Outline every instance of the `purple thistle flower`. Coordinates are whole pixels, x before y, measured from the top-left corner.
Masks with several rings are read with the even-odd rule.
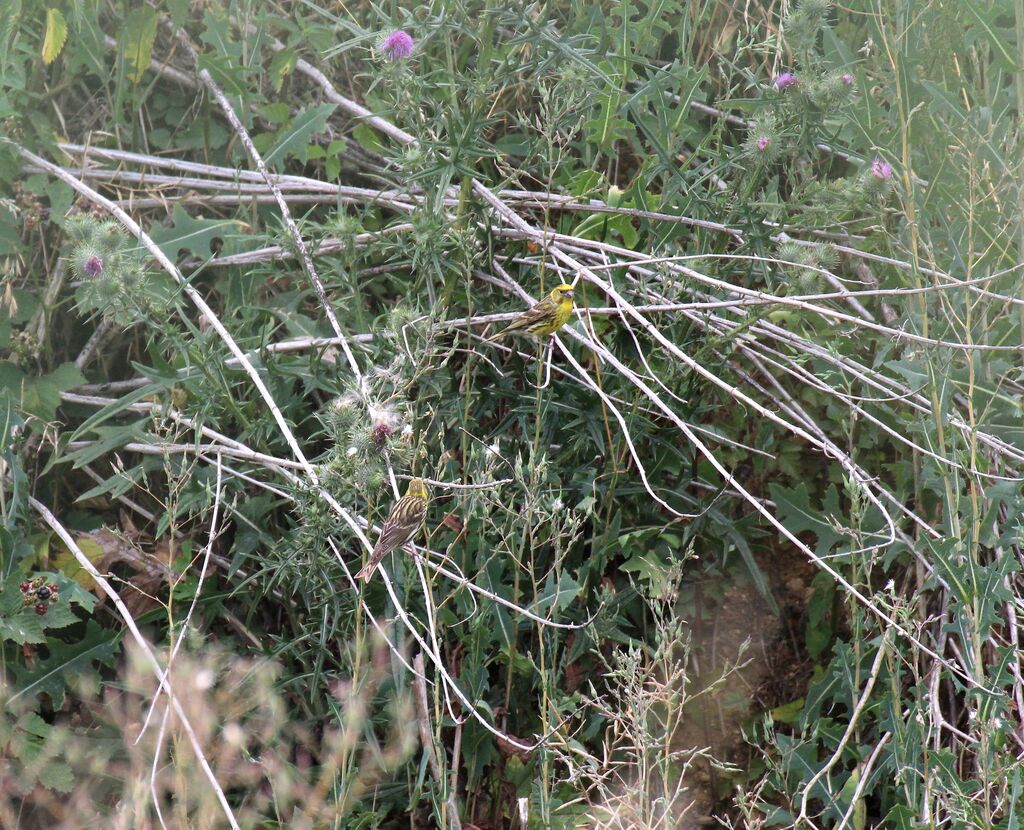
[[[785,72],[778,75],[773,79],[772,84],[776,89],[783,90],[797,83],[797,77],[792,72]]]
[[[888,180],[892,177],[893,169],[891,164],[876,156],[871,165],[871,174],[876,178],[880,180]]]
[[[91,255],[86,261],[83,268],[86,275],[90,277],[96,277],[103,271],[103,261],[98,255]]]
[[[414,42],[411,36],[403,31],[399,30],[391,33],[380,43],[380,48],[388,60],[393,61],[401,60],[409,57],[413,51],[414,47]]]
[[[855,79],[852,73],[846,72],[841,77],[842,82],[847,86],[852,86]]]
[[[756,142],[756,146],[758,151],[764,153],[770,144],[770,138],[767,136],[760,136]]]

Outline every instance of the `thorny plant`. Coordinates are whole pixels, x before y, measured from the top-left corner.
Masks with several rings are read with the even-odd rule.
[[[68,234],[67,254],[88,295],[141,298],[137,280],[105,290],[114,261],[132,275],[178,283],[182,306],[160,327],[139,327],[134,340],[103,323],[70,368],[31,373],[38,348],[3,376],[34,434],[26,441],[5,427],[5,578],[33,566],[24,538],[29,506],[89,570],[66,525],[40,501],[26,499],[25,448],[54,447],[46,469],[34,469],[32,491],[58,504],[66,494],[51,465],[91,463],[109,453],[184,454],[230,511],[235,537],[224,545],[224,592],[186,598],[244,610],[241,632],[285,666],[276,685],[309,721],[340,719],[323,690],[361,675],[360,643],[379,631],[390,653],[390,681],[374,688],[379,703],[420,679],[409,648],[427,657],[431,684],[420,740],[430,745],[428,800],[438,822],[511,815],[508,786],[549,824],[578,784],[558,779],[543,741],[564,742],[587,710],[605,727],[590,734],[595,821],[677,820],[690,749],[648,755],[650,718],[680,718],[682,699],[650,698],[640,675],[679,633],[677,618],[655,616],[652,660],[638,644],[651,612],[628,601],[595,602],[622,570],[659,585],[695,537],[737,558],[765,593],[771,589],[736,518],[756,517],[820,570],[807,616],[831,627],[824,637],[808,628],[807,655],[819,663],[801,712],[761,732],[765,776],[737,799],[738,815],[806,826],[863,824],[868,808],[895,822],[1009,823],[1018,809],[1024,680],[1019,670],[1019,429],[1015,426],[1023,304],[1013,293],[1023,231],[1004,221],[992,206],[1012,198],[1016,136],[982,113],[1014,106],[1010,87],[981,80],[983,62],[1010,49],[993,29],[972,30],[971,59],[921,75],[937,39],[956,40],[960,17],[940,1],[912,20],[870,4],[849,16],[821,0],[796,3],[782,23],[743,17],[744,37],[760,48],[719,55],[709,71],[690,60],[710,45],[693,34],[725,13],[714,6],[665,10],[643,24],[618,11],[567,11],[564,20],[487,7],[478,19],[467,9],[406,20],[418,46],[409,55],[377,51],[378,76],[360,88],[369,111],[337,87],[356,48],[380,44],[370,25],[393,31],[373,10],[342,18],[305,5],[299,30],[316,42],[348,31],[325,74],[299,56],[303,40],[266,10],[212,8],[192,17],[142,7],[127,22],[114,83],[96,72],[95,44],[112,11],[103,4],[38,19],[47,64],[69,49],[68,84],[85,83],[121,127],[128,98],[157,122],[175,126],[201,89],[209,108],[196,131],[156,128],[146,138],[175,153],[126,152],[86,134],[56,147],[13,118],[2,149],[5,177],[28,176],[20,195],[23,239],[5,243],[23,257],[31,239]],[[402,475],[426,470],[439,482],[486,485],[442,492],[417,558],[394,555],[365,592],[357,593],[350,573]],[[582,301],[577,321],[553,341],[552,387],[530,389],[519,378],[539,377],[543,347],[482,348],[478,336],[495,317],[542,294],[548,276],[575,283]],[[244,820],[169,674],[161,683],[221,810],[232,827]],[[599,667],[608,643],[627,643],[605,679],[640,708],[623,713],[597,688],[584,700],[564,682],[582,658]],[[327,767],[336,815],[371,813],[351,784],[363,763],[353,753]],[[10,26],[2,55],[12,97],[36,95],[24,79],[31,32]],[[687,537],[666,552],[629,547],[634,531],[687,522]],[[158,411],[195,440],[166,444],[130,417]],[[28,308],[27,285],[51,301],[63,290],[58,270],[40,288],[21,270],[7,276]],[[202,527],[210,499],[178,499],[180,515],[166,523]],[[44,444],[42,426],[61,416],[79,420],[73,442]],[[944,88],[975,72],[979,96],[994,99],[972,109]],[[916,133],[920,95],[941,106],[931,117],[942,142]],[[120,473],[91,489],[134,510]],[[34,324],[54,313],[37,299],[30,310],[10,310],[10,325]],[[73,193],[104,218],[65,218]],[[632,803],[620,787],[640,780],[657,799]],[[519,777],[501,770],[500,757],[527,754]],[[754,120],[725,111],[730,98],[746,97]],[[96,377],[123,379],[72,392],[98,362]],[[143,322],[146,314],[120,305],[116,320]],[[415,809],[423,779],[408,786],[404,809]],[[139,643],[145,642],[122,602],[116,609]],[[387,786],[381,815],[404,808]],[[284,84],[304,105],[296,114],[283,101]],[[359,738],[373,745],[375,722],[369,715]],[[723,110],[697,100],[698,90],[716,94]],[[55,226],[40,231],[41,196]],[[252,70],[269,58],[268,88]],[[38,246],[41,264],[53,265],[49,244]],[[178,83],[188,95],[152,94]],[[75,79],[77,65],[91,66],[87,81]]]

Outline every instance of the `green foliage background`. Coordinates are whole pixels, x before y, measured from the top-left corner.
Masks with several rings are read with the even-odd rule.
[[[752,3],[701,2],[341,4],[307,1],[9,2],[0,11],[0,414],[0,633],[4,822],[68,827],[129,812],[138,826],[229,826],[176,717],[157,713],[135,743],[158,684],[125,638],[124,623],[31,503],[47,506],[124,598],[165,665],[176,645],[177,683],[230,806],[241,826],[366,827],[406,824],[512,827],[524,809],[529,827],[683,827],[707,811],[736,826],[1018,827],[1021,816],[1024,686],[1020,672],[1021,548],[1022,155],[1024,12],[1009,0]],[[795,666],[743,723],[746,747],[722,767],[681,744],[701,655],[687,648],[694,618],[743,615],[718,586],[740,582],[794,633],[783,653]],[[190,298],[120,221],[22,152],[26,148],[117,203],[140,225],[248,356],[337,506],[378,525],[394,498],[392,472],[487,487],[435,491],[424,544],[481,589],[560,627],[538,621],[396,553],[383,562],[396,594],[379,577],[355,591],[345,575],[366,556],[354,531],[301,472],[263,397]],[[542,389],[544,347],[524,343],[513,356],[481,343],[478,316],[521,309],[513,281],[537,298],[565,278],[556,242],[595,269],[577,283],[579,340],[565,336]],[[364,379],[356,380],[264,180],[197,69],[222,90],[269,169],[279,180]],[[479,717],[453,698],[428,658],[429,756],[417,727],[413,654],[433,649]],[[21,607],[20,581],[40,572],[61,586],[62,602],[44,617]],[[509,222],[473,182],[558,239],[546,242]],[[596,273],[657,327],[597,310],[618,304],[591,276]],[[390,61],[381,39],[400,28],[416,40],[411,58]],[[684,810],[702,764],[717,772],[707,797]],[[684,436],[678,421],[697,431],[721,468]],[[352,111],[356,101],[416,141]],[[794,574],[809,586],[796,602],[783,588]],[[738,674],[726,672],[718,687],[746,695]],[[547,741],[523,753],[483,723],[520,742]],[[268,345],[322,337],[274,352]]]

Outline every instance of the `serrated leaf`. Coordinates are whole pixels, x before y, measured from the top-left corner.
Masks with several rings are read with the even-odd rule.
[[[297,116],[278,132],[270,148],[264,157],[264,162],[269,166],[284,160],[287,156],[296,156],[303,151],[312,135],[325,131],[327,120],[337,106],[336,104],[320,104],[308,108]]]
[[[553,575],[546,581],[542,595],[538,596],[533,609],[535,613],[542,615],[550,610],[555,611],[570,605],[581,592],[581,586],[568,573],[563,571],[556,587]]]
[[[53,760],[43,765],[38,774],[38,782],[50,790],[61,793],[70,793],[74,786],[74,776],[71,768],[65,761]]]
[[[13,616],[5,618],[0,618],[0,640],[10,642],[16,645],[35,644],[41,644],[46,642],[42,618],[34,612],[30,605]]]
[[[634,555],[621,565],[619,569],[626,572],[635,572],[637,577],[648,584],[652,596],[659,597],[664,597],[669,595],[671,591],[670,575],[671,571],[670,565],[663,561],[657,552],[652,550],[640,555]]]
[[[806,483],[802,482],[791,488],[785,488],[774,484],[770,484],[771,496],[776,503],[779,518],[792,533],[796,534],[807,531],[813,532],[817,538],[816,553],[820,555],[829,554],[844,538],[825,518],[829,516],[839,516],[838,496],[834,486],[830,486],[826,492],[821,508],[811,507],[809,490]]]
[[[52,727],[37,713],[31,710],[17,719],[17,728],[31,735],[45,739],[51,735]]]
[[[241,236],[242,222],[230,219],[207,219],[200,217],[192,218],[179,203],[172,210],[172,226],[157,226],[152,229],[150,236],[170,259],[176,259],[182,248],[201,260],[207,260],[213,252],[211,245],[217,239],[223,240],[227,249],[229,240]]]
[[[20,368],[10,363],[0,363],[0,392],[6,392],[13,401],[17,401],[20,409],[47,422],[54,420],[61,393],[84,383],[85,379],[80,370],[75,367],[73,363],[65,363],[49,374],[41,377],[28,377]]]
[[[55,8],[47,10],[46,28],[42,50],[42,58],[44,63],[48,65],[56,59],[62,50],[67,38],[67,23],[60,10]]]
[[[128,11],[121,37],[128,66],[127,79],[134,83],[141,81],[150,65],[150,59],[153,55],[153,44],[157,37],[157,9],[143,5]]]
[[[157,30],[157,12],[151,7],[143,5],[132,10],[126,17],[122,31],[122,41],[125,59],[129,68],[127,76],[134,83],[141,81],[149,65]]]
[[[260,115],[269,123],[273,125],[277,125],[285,123],[289,118],[291,114],[289,106],[284,103],[274,103],[270,104],[262,105],[257,108]]]
[[[49,645],[50,655],[44,660],[39,661],[32,668],[15,664],[11,666],[16,679],[14,687],[17,691],[8,699],[8,706],[20,697],[27,696],[33,699],[42,694],[48,695],[55,709],[63,705],[67,677],[79,677],[91,671],[95,662],[111,667],[117,654],[119,635],[104,628],[91,619],[87,624],[85,636],[78,642],[69,644],[58,640],[50,640]]]

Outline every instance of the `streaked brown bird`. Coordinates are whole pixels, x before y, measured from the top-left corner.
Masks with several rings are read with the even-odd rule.
[[[414,478],[409,481],[406,493],[393,506],[383,526],[379,537],[368,562],[355,577],[368,583],[378,565],[386,554],[410,541],[424,523],[429,501],[428,493],[424,480],[420,478]]]

